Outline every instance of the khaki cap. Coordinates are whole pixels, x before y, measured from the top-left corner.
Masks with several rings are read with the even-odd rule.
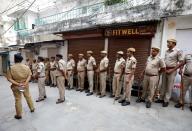
[[[170,38],[172,39],[168,39],[167,42],[172,42],[177,43],[176,39]]]
[[[87,51],[88,54],[93,54],[93,51]]]
[[[107,54],[107,51],[104,50],[100,52],[103,54]]]
[[[73,55],[72,54],[68,54],[69,57],[73,57]]]
[[[125,53],[122,51],[118,51],[117,54],[123,55]]]
[[[158,47],[154,47],[150,48],[153,49],[157,51],[160,51],[160,48]]]
[[[136,51],[135,48],[128,48],[127,51],[135,52]]]

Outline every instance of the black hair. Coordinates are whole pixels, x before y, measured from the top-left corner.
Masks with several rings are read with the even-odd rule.
[[[56,54],[56,58],[57,57],[61,59],[64,57],[60,54]]]
[[[40,60],[42,63],[44,60],[44,58],[40,56],[39,55],[38,60]]]
[[[21,63],[23,59],[23,58],[20,53],[16,54],[14,56],[15,63]]]

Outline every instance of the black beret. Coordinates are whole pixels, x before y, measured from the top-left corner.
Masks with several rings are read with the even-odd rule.
[[[56,57],[62,58],[64,57],[60,54],[56,54]]]
[[[14,55],[14,58],[17,60],[21,60],[22,62],[23,58],[20,53],[18,53]]]

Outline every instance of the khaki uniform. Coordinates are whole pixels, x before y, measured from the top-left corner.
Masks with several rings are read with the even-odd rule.
[[[47,62],[43,65],[45,65],[45,75],[46,79],[45,80],[46,84],[48,84],[49,86],[50,82],[50,69],[49,71],[50,67],[49,62]]]
[[[128,58],[127,57],[125,68],[124,83],[125,81],[124,86],[125,84],[123,97],[122,99],[130,102],[131,96],[131,90],[134,80],[134,76],[133,71],[134,71],[136,67],[137,61],[133,55],[132,57]]]
[[[100,80],[100,88],[101,96],[104,96],[106,93],[106,83],[107,75],[107,71],[103,71],[105,72],[100,72],[99,76]],[[103,70],[107,68],[108,68],[109,63],[109,59],[107,57],[103,57],[105,58],[101,59],[99,67],[99,70]]]
[[[124,68],[125,64],[125,60],[122,58],[121,58],[117,60],[116,61],[114,69],[113,84],[113,94],[116,98],[120,96],[121,90],[121,82],[120,84],[121,79],[122,78],[120,78],[123,71],[122,69]]]
[[[28,84],[24,91],[25,92],[20,92],[17,88],[17,86],[12,84],[11,87],[13,94],[15,98],[15,105],[16,111],[16,115],[21,116],[22,116],[22,94],[23,94],[25,98],[30,109],[30,110],[34,110],[34,107],[32,99],[29,92],[29,86]],[[26,81],[28,77],[32,75],[31,71],[28,66],[27,66],[23,64],[19,63],[20,64],[16,64],[11,67],[10,71],[8,71],[7,77],[12,79],[19,83],[25,82]]]
[[[77,89],[82,89],[83,91],[84,87],[84,83],[85,75],[86,64],[86,60],[84,59],[80,60],[79,60],[77,64],[78,79],[78,86],[79,88]]]
[[[32,74],[34,78],[37,72],[37,63],[33,63],[32,66]]]
[[[184,86],[183,95],[181,96],[185,96],[187,91],[190,87],[190,85],[192,89],[192,54],[187,54],[185,57],[184,62],[186,63],[185,66],[183,76],[183,88]],[[190,103],[192,103],[192,94],[192,90],[190,90],[191,92],[189,92],[190,96],[189,94],[190,98]],[[182,98],[180,98],[180,102],[182,102]]]
[[[39,95],[39,99],[38,97],[39,100],[44,99],[44,96],[46,96],[45,85],[45,66],[43,62],[39,62],[37,66],[37,73],[39,73],[38,80]]]
[[[93,92],[93,86],[94,72],[94,66],[96,66],[96,62],[94,57],[91,56],[88,60],[87,67],[87,74],[89,86],[89,91],[92,92]]]
[[[159,77],[159,71],[161,68],[165,68],[166,67],[165,63],[162,59],[157,56],[155,57],[149,56],[147,60],[145,71],[144,79],[143,82],[143,86],[142,99],[145,99],[147,94],[148,94],[148,98],[147,96],[149,102],[153,102],[152,101],[155,91],[155,89],[158,83]],[[149,94],[148,92],[149,90]]]
[[[58,62],[57,64],[56,62],[56,75],[55,73],[56,76],[57,86],[59,90],[60,100],[65,100],[65,80],[64,76],[61,71],[58,70],[62,70],[66,72],[66,62],[62,59],[61,58]]]
[[[73,88],[73,79],[74,73],[75,63],[74,59],[70,59],[67,63],[67,73],[69,81],[68,80],[70,88]]]
[[[163,73],[162,83],[162,87],[160,91],[160,99],[166,101],[164,102],[169,102],[169,101],[171,97],[172,89],[174,85],[175,77],[177,73],[177,71],[175,71],[170,74]],[[182,61],[183,60],[183,56],[181,51],[175,48],[170,51],[168,49],[165,54],[165,59],[166,69],[172,69],[177,66],[178,62]]]
[[[55,60],[54,62],[50,62],[50,71],[51,83],[52,85],[56,85],[56,81],[55,70]]]

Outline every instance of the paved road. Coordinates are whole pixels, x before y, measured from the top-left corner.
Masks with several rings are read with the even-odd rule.
[[[56,105],[55,103],[58,96],[58,91],[56,88],[52,88],[46,87],[47,93],[48,98],[43,102],[39,103],[35,103],[36,110],[35,113],[31,114],[27,106],[25,101],[23,100],[23,120],[16,120],[12,117],[15,115],[14,104],[14,99],[11,91],[9,87],[10,83],[9,83],[2,77],[0,77],[0,131],[129,131],[171,131],[192,131],[192,112],[186,107],[184,111],[174,108],[173,102],[168,108],[164,108],[157,104],[153,104],[151,109],[146,109],[144,104],[138,104],[134,102],[136,98],[132,98],[132,102],[130,106],[123,107],[118,103],[113,104],[113,100],[111,98],[107,97],[101,99],[95,96],[95,95],[87,97],[84,93],[77,92],[73,90],[71,91],[66,91],[66,102],[62,104]],[[30,84],[30,88],[34,101],[38,95],[38,91],[37,84]]]

